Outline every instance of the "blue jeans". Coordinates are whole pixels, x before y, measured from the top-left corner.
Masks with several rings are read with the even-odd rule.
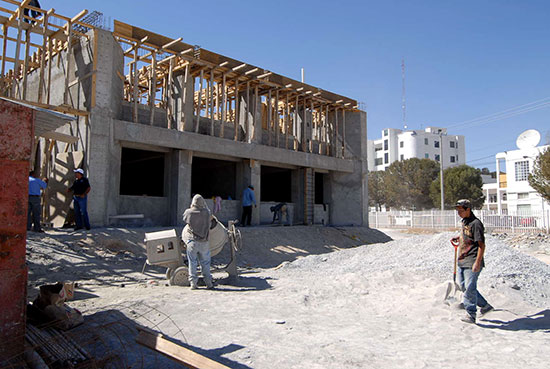
[[[202,274],[205,282],[208,287],[212,284],[212,279],[210,271],[211,258],[209,242],[201,242],[193,240],[189,240],[186,244],[186,251],[189,264],[189,280],[192,284],[196,285],[198,281],[198,275],[197,268],[200,261]]]
[[[37,232],[41,230],[41,200],[40,196],[29,196],[28,201],[28,209],[27,226],[27,230],[31,231],[31,227],[34,222],[34,231]]]
[[[87,196],[83,197],[73,196],[74,204],[74,208],[76,228],[82,228],[84,224],[86,229],[90,229],[90,225],[87,210]]]
[[[477,282],[480,272],[473,272],[471,268],[466,268],[458,267],[458,283],[464,293],[464,297],[463,301],[465,310],[471,315],[475,317],[477,309],[477,306],[482,307],[486,306],[488,303],[484,297],[478,292],[477,287]]]

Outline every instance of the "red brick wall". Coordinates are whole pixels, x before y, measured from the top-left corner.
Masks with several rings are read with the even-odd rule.
[[[27,271],[25,263],[26,241],[26,229],[28,198],[28,176],[34,133],[33,135],[34,114],[33,110],[13,103],[0,100],[0,313],[0,362],[21,353],[24,347]]]

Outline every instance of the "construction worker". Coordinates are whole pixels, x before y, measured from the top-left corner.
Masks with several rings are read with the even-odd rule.
[[[35,176],[35,172],[32,170],[29,174],[29,185],[28,212],[27,229],[29,232],[34,222],[34,226],[33,230],[36,232],[44,232],[41,226],[41,190],[46,188],[48,180],[47,177],[41,180]]]
[[[75,217],[75,221],[76,225],[75,230],[79,230],[83,228],[83,226],[88,230],[90,230],[90,226],[88,214],[87,209],[87,195],[91,189],[88,179],[84,177],[84,173],[83,169],[79,169],[74,170],[76,179],[72,186],[68,188],[67,192],[73,192],[74,209]]]
[[[242,203],[242,207],[243,207],[241,223],[243,227],[247,225],[249,226],[251,225],[252,205],[253,203],[256,208],[256,202],[254,192],[254,187],[250,184],[243,192]]]
[[[203,278],[208,290],[213,288],[212,277],[210,271],[211,257],[208,239],[211,221],[211,213],[203,197],[199,193],[192,198],[191,207],[186,210],[183,215],[183,220],[186,224],[182,233],[182,239],[186,245],[186,252],[189,264],[189,280],[191,289],[198,289],[198,265],[200,262]]]
[[[38,0],[31,0],[28,5],[37,8],[42,9]],[[32,18],[36,19],[43,14],[35,10],[30,10],[31,16]],[[28,19],[29,18],[24,18],[25,23],[30,23],[34,24],[36,22]],[[25,16],[29,16],[29,10],[30,9],[26,8],[24,10],[24,14]]]
[[[462,219],[462,227],[461,236],[453,238],[454,241],[460,241],[459,247],[458,266],[458,282],[461,288],[464,292],[463,305],[467,313],[461,320],[468,323],[476,324],[476,318],[477,306],[479,306],[481,315],[482,315],[494,309],[477,290],[477,281],[484,264],[485,239],[484,234],[484,227],[481,221],[473,214],[470,201],[466,199],[457,200],[455,207],[459,215]]]

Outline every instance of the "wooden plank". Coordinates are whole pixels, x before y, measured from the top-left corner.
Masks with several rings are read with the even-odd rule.
[[[167,126],[170,130],[172,128],[173,116],[173,72],[175,61],[176,60],[170,60],[167,81],[167,92],[168,96],[167,105],[167,111],[168,121]]]
[[[185,125],[187,120],[191,119],[192,121],[192,117],[188,117],[185,113],[185,109],[184,107],[187,102],[187,96],[189,92],[187,87],[190,70],[190,65],[189,63],[185,65],[184,79],[183,88],[182,105],[181,103],[182,109],[182,117],[178,130],[183,131],[185,130]]]
[[[339,131],[338,112],[338,108],[335,108],[334,112],[335,116],[335,142],[334,140],[335,145],[335,149],[334,156],[336,157],[340,157],[339,152],[340,152],[339,147],[340,149],[339,140]]]
[[[3,37],[2,56],[1,75],[5,76],[6,57],[7,47],[7,43],[8,25],[4,23],[3,28]]]
[[[226,75],[227,74],[223,73],[222,78],[222,103],[221,118],[221,122],[220,137],[224,139],[224,124],[226,120],[226,107],[227,103],[226,84]]]
[[[294,114],[295,118],[294,125],[294,150],[298,152],[299,144],[299,140],[304,138],[303,137],[299,137],[299,132],[301,132],[300,128],[300,124],[298,124],[299,113],[298,112],[299,101],[298,100],[298,96],[296,96]]]
[[[240,110],[239,112],[240,105],[239,86],[239,82],[238,78],[236,78],[235,83],[235,111],[234,132],[234,140],[238,142],[238,131],[240,120],[239,122],[240,116]]]
[[[275,116],[276,128],[275,126],[276,132],[276,145],[278,149],[280,146],[280,128],[279,109],[279,89],[276,90],[275,105]]]
[[[195,133],[198,133],[199,129],[200,119],[200,115],[202,100],[202,93],[203,85],[204,71],[202,68],[200,71],[200,78],[199,91],[197,104],[196,113],[196,118]]]
[[[228,369],[230,368],[211,359],[201,355],[189,349],[183,347],[164,338],[158,333],[148,331],[140,330],[137,339],[136,337],[136,342],[140,344],[162,353],[173,359],[182,363],[190,368],[203,369]]]
[[[286,97],[283,121],[284,121],[285,129],[285,149],[288,149],[288,134],[290,126],[290,122],[289,115],[290,117],[289,104],[289,96],[287,93]]]
[[[57,141],[61,141],[66,143],[73,144],[77,142],[78,141],[78,137],[57,132],[53,131],[49,131],[42,134],[41,133],[41,137],[54,140]]]
[[[261,119],[257,119],[258,113],[258,106],[260,106],[259,102],[258,85],[255,85],[254,91],[255,95],[253,110],[253,118],[252,122],[250,142],[252,142],[257,132],[258,129],[261,133],[262,126]]]
[[[133,95],[132,118],[134,123],[138,123],[138,82],[139,84],[138,77],[138,53],[139,45],[137,42],[134,51],[134,63],[130,66],[130,70],[133,72],[132,95]]]
[[[268,145],[272,146],[271,145],[272,143],[271,124],[272,112],[271,105],[272,101],[271,100],[271,90],[268,91],[267,108],[267,120],[268,140]]]
[[[343,132],[342,137],[342,158],[345,158],[345,154],[346,138],[346,124],[345,113],[345,109],[342,109],[342,128]]]
[[[152,64],[150,70],[151,75],[150,78],[149,104],[150,114],[149,124],[154,125],[155,108],[156,92],[157,77],[156,66],[156,61],[157,55],[155,51],[152,56]]]
[[[18,32],[16,44],[15,58],[14,67],[14,78],[11,89],[11,97],[15,97],[15,90],[17,78],[19,77],[19,61],[21,42],[22,22],[21,6],[15,14],[14,12],[14,16],[19,15],[18,20]],[[23,1],[28,3],[28,0]]]
[[[50,37],[48,43],[48,81],[46,89],[47,96],[46,103],[50,105],[51,89],[51,80],[53,60],[52,53],[54,52],[52,51],[53,45],[53,41]],[[92,95],[91,99],[92,107],[94,106],[95,102],[95,82],[96,81],[92,80]],[[94,42],[94,56],[95,54],[95,50],[98,50]],[[94,59],[95,61],[95,56]]]
[[[69,82],[71,66],[72,43],[72,24],[70,20],[66,25],[67,29],[66,33],[67,35],[68,40],[67,51],[67,61],[65,79],[65,85],[64,96],[63,100],[65,105],[68,105],[69,95],[69,85],[68,87]]]
[[[244,124],[245,130],[245,138],[246,142],[250,142],[249,116],[250,110],[250,83],[248,80],[246,83],[246,107],[245,126]]]
[[[42,103],[43,97],[44,84],[45,62],[46,50],[48,42],[47,29],[48,19],[50,12],[49,10],[43,17],[42,22],[43,20],[43,40],[42,51],[40,57],[39,85],[38,94],[38,102]]]
[[[214,101],[213,103],[214,96],[213,98],[214,92],[214,82],[213,78],[214,70],[211,70],[210,74],[210,78],[207,90],[206,91],[207,94],[206,101],[208,107],[206,108],[207,113],[210,112],[210,135],[214,136]]]
[[[25,55],[23,63],[23,78],[22,86],[23,88],[22,97],[25,101],[27,98],[27,82],[28,78],[27,77],[29,65],[30,41],[30,34],[29,30],[25,30]]]

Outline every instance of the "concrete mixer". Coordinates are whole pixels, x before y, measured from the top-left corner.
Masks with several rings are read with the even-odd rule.
[[[145,240],[147,255],[147,259],[146,264],[153,265],[167,266],[166,277],[170,281],[170,285],[189,286],[187,261],[184,256],[185,243],[178,237],[175,229],[162,231],[145,233]],[[212,258],[220,253],[227,243],[230,248],[231,260],[226,266],[212,269],[212,272],[227,272],[230,280],[238,278],[237,267],[236,252],[240,250],[242,246],[242,240],[240,231],[235,227],[236,221],[228,221],[228,229],[213,215],[211,223],[209,235],[209,244]],[[143,270],[145,270],[145,264]]]

